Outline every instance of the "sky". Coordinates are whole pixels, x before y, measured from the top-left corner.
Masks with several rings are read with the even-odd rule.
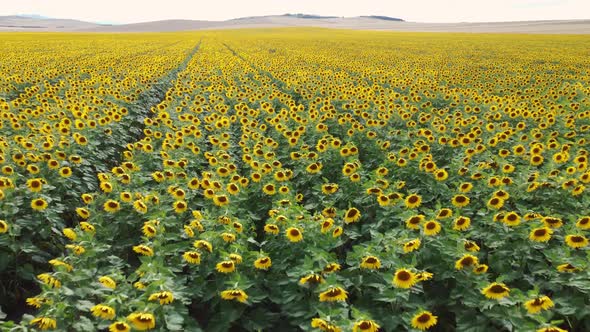
[[[254,0],[0,0],[0,15],[35,14],[55,18],[68,18],[101,23],[132,23],[168,19],[223,20],[241,17],[293,13],[339,16],[380,15],[396,17],[413,22],[487,22],[554,19],[590,19],[590,0],[403,0]]]

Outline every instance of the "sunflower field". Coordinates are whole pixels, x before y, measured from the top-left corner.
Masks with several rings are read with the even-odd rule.
[[[301,28],[148,34],[0,34],[0,80],[0,331],[342,331],[365,332],[390,331],[590,331],[590,167],[590,40],[584,36],[366,32]]]

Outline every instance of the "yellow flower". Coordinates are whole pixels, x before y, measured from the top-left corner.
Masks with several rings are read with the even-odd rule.
[[[136,330],[142,331],[151,329],[155,328],[155,317],[150,313],[140,312],[136,312],[127,316],[127,319]]]
[[[589,241],[585,236],[581,235],[566,235],[565,240],[566,244],[570,247],[576,249],[585,247],[588,245]]]
[[[455,266],[456,270],[461,270],[466,267],[475,266],[478,264],[478,258],[475,256],[468,254],[464,254],[463,257],[456,261]]]
[[[40,178],[33,178],[26,181],[27,186],[31,192],[40,192],[42,189],[45,180]]]
[[[193,251],[188,251],[183,254],[183,259],[190,264],[196,264],[196,265],[200,264],[200,258],[201,260],[200,254],[199,252]]]
[[[113,213],[119,211],[120,207],[120,203],[114,200],[110,199],[104,203],[103,207],[106,212]]]
[[[372,269],[378,269],[381,267],[381,263],[379,259],[377,257],[373,256],[365,256],[367,257],[363,257],[360,266],[361,268]]]
[[[49,274],[48,273],[45,273],[37,275],[37,278],[43,282],[45,284],[53,288],[60,288],[61,286],[61,281],[55,278]]]
[[[150,295],[148,299],[148,301],[159,301],[161,305],[166,305],[171,303],[174,301],[174,297],[172,293],[168,291],[160,291],[162,292],[157,292]]]
[[[248,296],[243,290],[237,289],[229,289],[221,292],[220,294],[223,300],[236,300],[242,303],[246,302],[248,298]]]
[[[285,233],[290,242],[299,242],[303,240],[303,236],[301,231],[297,228],[291,227],[285,231]]]
[[[431,220],[431,221],[426,222],[423,226],[423,230],[425,235],[429,236],[433,236],[437,234],[441,231],[441,224],[436,221]]]
[[[533,241],[540,242],[545,242],[549,241],[553,232],[550,228],[546,227],[542,227],[540,228],[536,228],[532,230],[531,231],[529,235],[529,239]]]
[[[409,217],[405,222],[407,228],[416,230],[420,228],[420,223],[425,220],[425,216],[423,215],[416,215]]]
[[[542,296],[528,301],[526,301],[524,305],[527,310],[529,314],[535,314],[541,311],[542,310],[547,310],[552,307],[554,306],[554,304],[550,298],[546,296]]]
[[[115,281],[111,278],[107,276],[100,276],[98,280],[103,286],[111,289],[115,289],[117,285]]]
[[[420,248],[421,243],[420,239],[416,238],[403,244],[403,249],[404,253],[407,253],[412,252]]]
[[[141,254],[141,255],[150,257],[154,255],[153,249],[146,245],[140,244],[142,245],[137,245],[133,247],[134,252]]]
[[[303,285],[308,283],[319,284],[324,282],[324,280],[321,275],[313,273],[300,278],[299,283]]]
[[[270,258],[271,257],[260,257],[262,258],[258,258],[254,263],[255,268],[258,269],[266,270],[270,267],[272,266],[272,262]]]
[[[0,234],[8,232],[9,226],[9,225],[6,221],[2,220],[0,220]]]
[[[405,198],[404,203],[407,208],[413,209],[419,207],[421,204],[422,200],[421,196],[420,196],[416,194],[410,194]]]
[[[221,273],[230,273],[234,271],[235,271],[235,263],[231,260],[227,261],[223,261],[216,264],[216,270]]]
[[[31,320],[30,325],[34,325],[38,328],[42,330],[45,330],[54,329],[57,327],[57,323],[55,319],[47,317],[38,317]]]
[[[353,332],[376,332],[379,330],[380,326],[376,323],[374,321],[368,320],[366,320],[356,321],[353,327]]]
[[[343,289],[339,287],[332,287],[327,290],[319,294],[319,298],[320,302],[327,302],[346,301],[347,297],[347,292]]]
[[[411,323],[412,327],[413,327],[420,330],[426,330],[436,325],[437,323],[437,319],[438,317],[433,315],[431,312],[427,311],[422,311],[413,316]]]
[[[481,293],[486,297],[490,299],[494,299],[498,300],[508,296],[510,291],[510,290],[505,284],[501,283],[493,282],[481,290]]]
[[[558,327],[546,327],[544,328],[539,329],[535,332],[569,332],[566,330],[562,329]]]
[[[411,271],[407,269],[402,268],[397,270],[396,271],[394,275],[393,282],[394,286],[398,288],[402,288],[406,289],[410,288],[418,281],[415,274]]]
[[[453,228],[454,230],[463,231],[467,230],[469,228],[471,223],[471,219],[469,217],[461,216],[457,218],[456,218],[453,223]]]
[[[33,199],[31,202],[31,208],[37,211],[42,211],[46,209],[48,205],[48,203],[42,198],[36,198],[38,199]]]
[[[345,223],[347,224],[355,222],[359,220],[361,216],[361,214],[359,210],[353,207],[354,208],[350,208],[345,212],[344,219]]]
[[[106,305],[100,304],[96,305],[91,308],[91,313],[95,316],[103,319],[110,320],[114,319],[116,315],[116,310],[111,307]]]
[[[463,207],[467,206],[470,202],[470,198],[468,196],[459,194],[460,195],[455,195],[451,200],[452,205],[456,207]]]
[[[185,212],[187,210],[188,206],[186,202],[182,200],[178,201],[176,201],[173,203],[173,207],[174,211],[178,214]]]
[[[109,327],[109,332],[129,332],[131,328],[130,327],[127,323],[120,321],[110,324]]]

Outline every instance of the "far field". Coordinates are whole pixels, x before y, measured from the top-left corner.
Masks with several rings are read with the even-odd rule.
[[[51,330],[68,331],[421,331],[590,331],[589,231],[590,227],[588,148],[590,141],[590,38],[570,35],[469,34],[377,32],[307,28],[286,28],[139,34],[72,33],[0,33],[0,329],[4,331]]]

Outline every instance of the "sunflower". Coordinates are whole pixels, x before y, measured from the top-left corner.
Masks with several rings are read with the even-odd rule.
[[[546,227],[543,227],[539,228],[532,229],[529,235],[529,239],[533,241],[540,242],[545,242],[549,241],[553,232],[554,231],[550,228]]]
[[[64,178],[67,178],[71,176],[72,175],[72,171],[70,167],[63,167],[59,169],[59,175]]]
[[[332,233],[333,238],[336,238],[342,235],[343,233],[343,228],[340,226],[339,226],[335,228]]]
[[[407,228],[416,230],[420,228],[420,223],[425,220],[425,216],[423,215],[416,215],[409,217],[405,222]]]
[[[486,273],[489,267],[485,264],[478,264],[474,266],[473,271],[476,274],[481,274]]]
[[[154,315],[150,313],[142,312],[136,312],[127,316],[127,320],[131,323],[136,330],[142,331],[151,329],[155,328],[156,324]]]
[[[437,323],[437,319],[438,317],[433,315],[431,312],[427,311],[422,311],[413,316],[411,323],[412,327],[421,330],[426,330],[436,325]]]
[[[431,220],[431,221],[426,222],[423,226],[423,230],[425,235],[429,236],[433,236],[437,234],[441,231],[441,224],[436,221]]]
[[[328,184],[323,184],[321,188],[322,193],[329,195],[334,193],[338,191],[339,187],[338,184],[332,183],[326,183]]]
[[[495,209],[497,210],[503,207],[504,203],[504,200],[498,197],[492,197],[487,203],[487,207],[491,209]]]
[[[190,264],[194,264],[196,265],[200,264],[201,258],[200,253],[195,251],[187,251],[182,256],[184,260]]]
[[[322,276],[318,274],[313,273],[302,277],[299,281],[299,283],[303,285],[306,284],[310,283],[313,284],[317,284],[324,283],[325,281]]]
[[[590,229],[590,216],[586,216],[579,218],[576,222],[576,227],[583,230],[587,230]]]
[[[463,231],[467,230],[470,227],[471,221],[470,217],[460,216],[454,220],[453,224],[453,228],[454,230]]]
[[[438,219],[439,220],[448,218],[452,216],[453,212],[451,209],[447,208],[442,208],[437,212],[436,219]]]
[[[322,302],[346,301],[347,297],[347,292],[343,289],[339,287],[332,287],[327,290],[319,294],[319,301]]]
[[[486,297],[490,299],[494,299],[498,300],[508,296],[510,291],[510,290],[505,284],[501,283],[493,282],[481,290],[481,293]]]
[[[412,209],[416,208],[420,206],[422,201],[422,197],[420,195],[414,194],[410,194],[405,198],[404,203],[406,207]]]
[[[473,184],[469,182],[464,182],[459,185],[459,191],[462,193],[467,193],[471,191],[473,187]]]
[[[214,203],[215,205],[220,207],[229,204],[229,198],[225,195],[215,195],[213,198]]]
[[[161,306],[162,305],[166,305],[171,303],[174,301],[174,297],[172,293],[168,291],[160,291],[162,292],[157,292],[150,295],[148,299],[148,301],[159,301]]]
[[[38,211],[42,211],[46,209],[48,205],[48,203],[42,198],[38,198],[32,200],[30,205],[32,209]]]
[[[361,214],[359,210],[353,207],[354,208],[350,208],[345,212],[344,216],[344,220],[346,224],[352,223],[357,221],[361,218]]]
[[[32,319],[29,324],[34,325],[38,328],[42,330],[54,329],[57,327],[57,323],[55,319],[47,317],[38,317],[33,319]]]
[[[208,241],[202,240],[196,240],[193,245],[194,247],[199,249],[203,249],[211,253],[213,249],[213,247]]]
[[[229,289],[221,292],[220,295],[224,300],[236,300],[242,303],[246,302],[248,298],[248,296],[243,290],[237,289]]]
[[[322,221],[321,228],[321,233],[327,233],[333,225],[334,224],[334,220],[331,218],[326,218],[326,219]]]
[[[8,232],[9,226],[9,224],[5,221],[4,220],[0,220],[0,234]]]
[[[465,255],[455,262],[455,269],[460,270],[467,267],[476,266],[478,263],[478,258],[475,256],[469,254],[465,254]]]
[[[547,327],[539,329],[535,332],[569,332],[566,330],[562,329],[558,327],[555,327],[551,326],[553,327]]]
[[[227,261],[223,261],[216,264],[216,270],[221,273],[230,273],[235,271],[235,263],[231,260]]]
[[[542,296],[525,302],[524,305],[527,310],[529,314],[534,314],[538,313],[542,310],[547,310],[552,307],[554,306],[554,304],[552,300],[547,296]]]
[[[505,224],[512,227],[519,225],[521,221],[521,217],[515,212],[510,212],[506,214],[505,214],[502,221]]]
[[[176,201],[173,203],[173,207],[174,211],[178,214],[185,212],[187,210],[188,206],[186,202],[182,200],[178,201]]]
[[[470,202],[470,198],[469,197],[465,195],[459,194],[460,195],[455,195],[451,200],[452,205],[459,208],[467,206]]]
[[[412,252],[420,248],[421,243],[420,239],[416,238],[417,239],[414,239],[404,243],[403,245],[403,249],[404,253],[407,253]]]
[[[464,243],[464,249],[471,252],[476,252],[480,250],[480,247],[473,241],[465,240]]]
[[[411,271],[407,269],[397,269],[394,275],[393,282],[394,286],[398,288],[402,288],[406,289],[410,288],[418,281],[416,275]]]
[[[133,204],[134,210],[141,214],[143,214],[147,213],[148,209],[147,205],[142,201],[140,200],[135,200]]]
[[[150,257],[154,255],[154,253],[153,249],[146,245],[140,244],[142,245],[137,245],[133,247],[133,251],[144,256],[146,256]]]
[[[115,318],[116,314],[115,309],[109,306],[101,304],[100,304],[93,306],[90,310],[92,314],[96,317],[98,317],[107,320],[111,320]]]
[[[575,249],[586,247],[588,245],[589,241],[585,236],[581,235],[566,235],[565,237],[565,241],[568,246]]]
[[[260,257],[262,258],[258,258],[254,263],[255,268],[257,269],[266,270],[272,266],[272,262],[270,257]]]
[[[298,228],[290,227],[285,232],[286,235],[290,242],[294,242],[293,243],[302,241],[303,239],[302,230],[301,232]]]
[[[264,227],[264,231],[269,234],[273,234],[276,235],[278,234],[280,230],[278,226],[274,224],[266,224]]]
[[[446,170],[442,169],[438,169],[434,174],[436,180],[439,181],[444,181],[448,178],[448,174]]]
[[[552,228],[552,229],[559,228],[563,225],[563,222],[561,218],[560,218],[548,216],[542,218],[542,222],[546,225],[545,226]]]
[[[127,323],[120,321],[116,321],[118,322],[113,323],[110,325],[109,326],[109,332],[128,332],[132,329],[130,327]]]
[[[556,267],[559,272],[565,272],[570,273],[577,272],[581,270],[580,268],[576,267],[569,263],[565,263],[567,264],[562,264]]]
[[[363,320],[355,322],[355,323],[353,327],[353,332],[376,332],[381,328],[378,324],[371,320]]]
[[[107,276],[102,276],[98,278],[98,280],[103,286],[111,289],[115,289],[117,285],[115,281],[111,278]]]
[[[42,190],[45,180],[40,178],[33,178],[26,181],[27,186],[31,192],[39,192]]]
[[[120,210],[120,203],[117,201],[110,199],[103,204],[103,207],[105,211],[110,213],[114,213]]]
[[[381,267],[381,263],[379,259],[377,257],[373,256],[366,256],[362,258],[360,266],[361,268],[370,269],[378,269]]]

